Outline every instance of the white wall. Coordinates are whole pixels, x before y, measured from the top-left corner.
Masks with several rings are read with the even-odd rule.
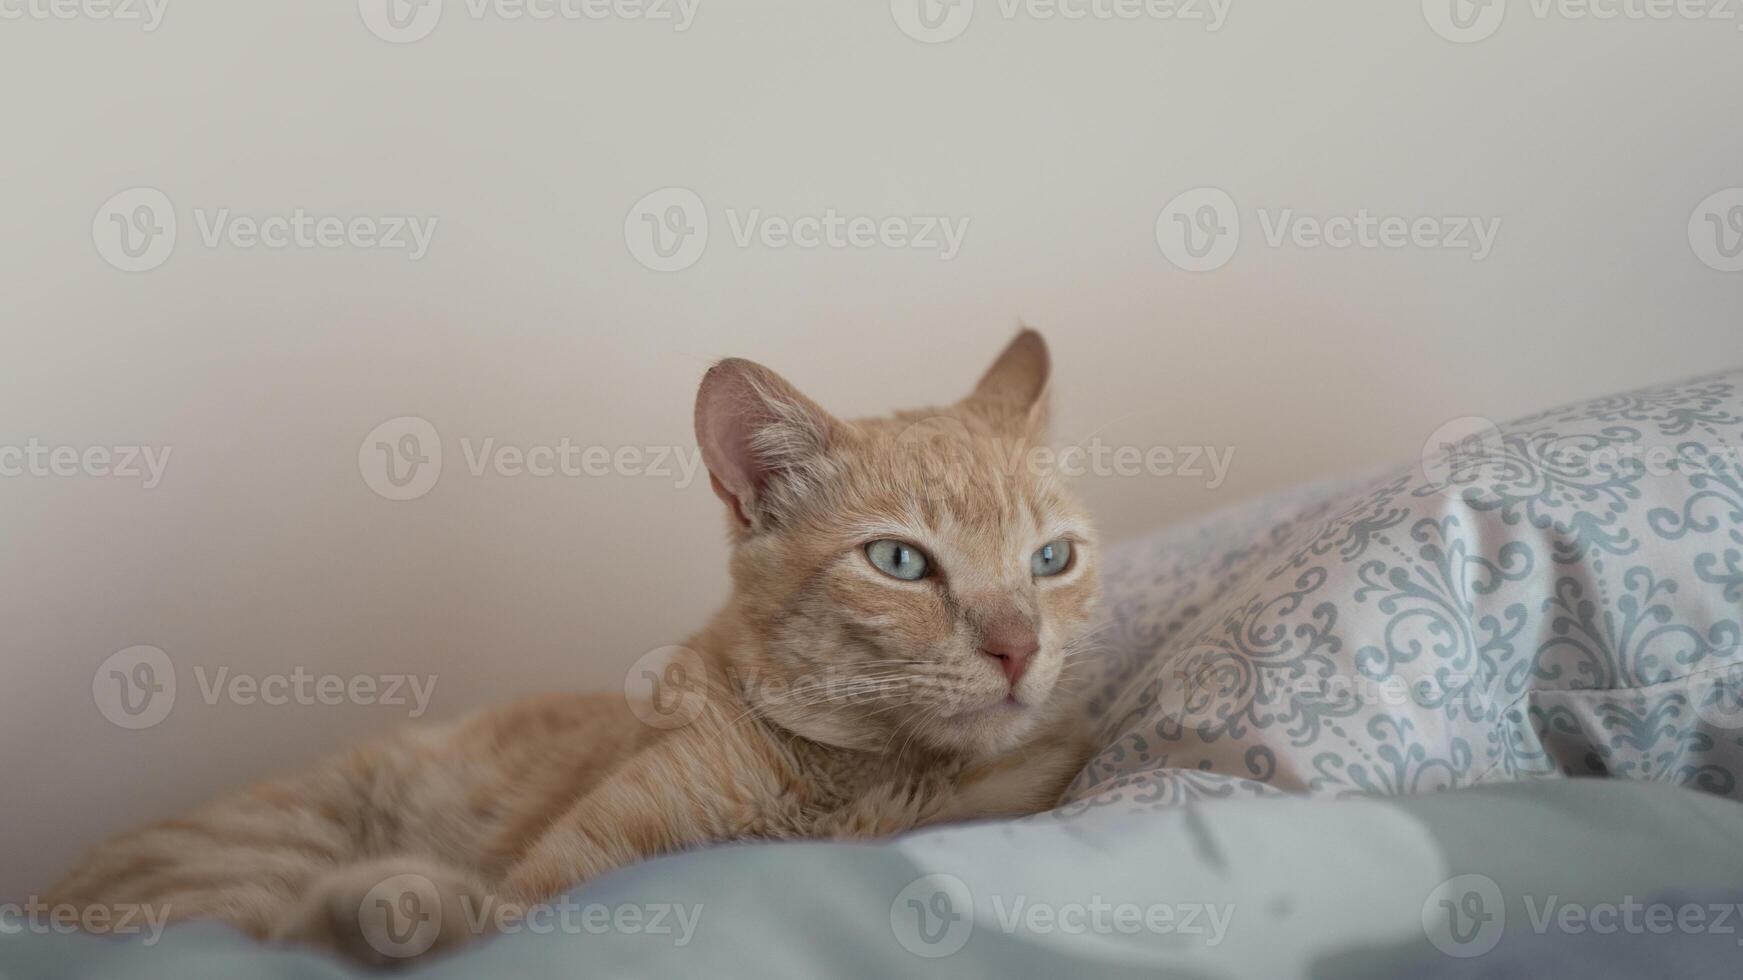
[[[1143,447],[1235,447],[1227,482],[1156,476],[1087,478],[1081,486],[1110,537],[1124,536],[1297,481],[1415,454],[1433,429],[1457,415],[1515,415],[1553,402],[1743,363],[1738,324],[1743,277],[1704,265],[1688,235],[1691,212],[1714,191],[1743,185],[1743,36],[1738,23],[1583,20],[1513,2],[1494,36],[1468,45],[1439,38],[1415,1],[1234,2],[1221,29],[1163,20],[1004,20],[998,0],[980,0],[964,34],[936,45],[906,37],[886,3],[703,1],[687,31],[642,21],[476,21],[454,0],[426,39],[393,45],[370,33],[355,2],[169,0],[160,25],[34,19],[23,0],[1,0],[0,67],[0,446],[149,446],[172,452],[160,486],[120,477],[0,476],[0,754],[9,832],[0,852],[0,898],[44,888],[84,843],[405,720],[406,707],[207,703],[199,683],[217,672],[435,676],[431,718],[538,687],[616,687],[634,657],[682,638],[723,596],[722,518],[704,479],[471,477],[461,443],[687,446],[693,384],[712,358],[761,359],[844,415],[956,397],[1022,318],[1045,329],[1054,345],[1061,435]],[[970,222],[960,252],[737,247],[728,211],[794,216],[832,209],[847,216],[944,216]],[[1260,213],[1456,216],[1502,222],[1492,252],[1269,246]],[[200,221],[230,215],[414,216],[438,222],[427,256],[358,247],[265,249],[203,244]],[[650,272],[626,247],[625,216],[643,195],[673,185],[698,193],[713,227],[701,261],[679,272]],[[438,430],[446,466],[426,496],[397,503],[372,492],[359,471],[359,445],[378,422],[409,414]],[[1221,187],[1240,208],[1241,248],[1216,271],[1182,272],[1158,248],[1157,215],[1180,192]],[[179,686],[169,716],[141,731],[112,725],[95,704],[92,676],[111,654],[144,643],[167,652]],[[140,185],[163,192],[179,224],[173,253],[152,271],[118,272],[104,202]]]

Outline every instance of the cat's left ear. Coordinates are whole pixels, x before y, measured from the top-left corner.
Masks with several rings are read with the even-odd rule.
[[[979,415],[1006,433],[1044,439],[1049,421],[1049,391],[1050,359],[1046,343],[1037,331],[1024,327],[1007,346],[980,380],[971,394],[960,403],[963,408]]]
[[[816,482],[828,447],[841,436],[842,424],[774,372],[754,362],[735,358],[722,361],[705,373],[695,404],[695,432],[715,493],[728,504],[739,527],[751,531],[768,527],[796,508]]]

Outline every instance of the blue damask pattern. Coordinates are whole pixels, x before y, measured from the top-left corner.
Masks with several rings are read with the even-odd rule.
[[[1591,775],[1667,781],[1736,796],[1743,756],[1743,370],[1557,408],[1427,449],[1417,463],[1340,486],[1319,486],[1252,504],[1126,545],[1107,562],[1108,651],[1091,665],[1091,709],[1105,746],[1075,782],[1059,814],[1103,806],[1162,807],[1193,799],[1303,792],[1333,795],[1414,793],[1492,781]]]

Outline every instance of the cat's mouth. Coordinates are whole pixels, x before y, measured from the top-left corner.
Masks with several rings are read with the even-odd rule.
[[[944,717],[961,720],[1000,717],[1018,714],[1031,706],[1025,702],[1013,691],[996,700],[980,704],[964,707]]]

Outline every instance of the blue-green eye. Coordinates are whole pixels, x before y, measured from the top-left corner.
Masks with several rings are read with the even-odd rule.
[[[929,569],[929,564],[925,556],[918,548],[900,541],[884,539],[869,543],[865,549],[867,557],[876,568],[894,578],[908,581],[920,579],[926,575]]]
[[[1057,575],[1066,570],[1071,562],[1071,547],[1068,541],[1062,539],[1048,543],[1033,553],[1031,561],[1032,573],[1035,577],[1047,577]]]

